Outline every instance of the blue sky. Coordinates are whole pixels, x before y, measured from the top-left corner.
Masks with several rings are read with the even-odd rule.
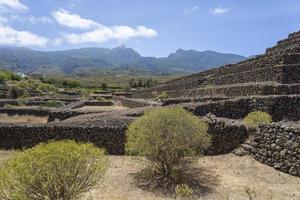
[[[112,48],[121,45],[125,45],[134,49],[144,56],[166,56],[178,49],[213,50],[221,52],[241,54],[246,56],[263,53],[267,47],[273,46],[278,40],[286,38],[288,34],[300,30],[300,0],[170,0],[37,0],[0,0],[0,45],[19,46],[24,46],[35,49],[48,51],[95,46]]]

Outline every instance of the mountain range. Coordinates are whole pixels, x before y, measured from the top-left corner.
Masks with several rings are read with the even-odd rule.
[[[108,70],[117,73],[122,73],[122,71],[130,71],[134,73],[148,73],[157,75],[162,74],[168,74],[191,73],[202,71],[214,67],[238,62],[246,59],[246,57],[240,55],[220,53],[213,51],[204,51],[200,52],[195,50],[186,50],[180,49],[166,57],[144,57],[132,49],[124,46],[120,46],[112,49],[106,48],[87,48],[48,52],[46,51],[38,51],[27,48],[19,47],[0,47],[0,68],[10,69],[18,72],[27,73],[37,73],[44,74],[51,73],[74,74],[87,74],[99,70]]]

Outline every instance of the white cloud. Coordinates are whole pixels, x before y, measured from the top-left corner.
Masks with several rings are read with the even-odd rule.
[[[215,15],[220,15],[225,14],[229,12],[229,8],[225,8],[219,7],[217,8],[211,9],[210,12]]]
[[[13,20],[21,22],[29,22],[33,24],[42,23],[46,24],[47,23],[53,23],[53,20],[50,18],[45,16],[39,17],[28,14],[28,12],[19,12],[22,11],[26,11],[30,9],[25,5],[23,4],[18,0],[0,0],[0,22],[5,23],[11,21],[9,20]]]
[[[22,4],[19,0],[0,0],[0,8],[2,12],[5,11],[25,11],[29,9],[26,5]]]
[[[44,47],[48,45],[61,45],[64,41],[72,44],[91,43],[95,43],[97,44],[111,40],[116,40],[121,41],[133,38],[142,37],[151,38],[157,36],[157,32],[153,29],[143,26],[131,27],[122,25],[118,26],[106,26],[89,19],[85,19],[78,15],[69,13],[68,11],[61,9],[52,12],[52,17],[61,25],[72,28],[76,28],[85,30],[88,29],[92,29],[82,33],[64,33],[60,38],[50,39],[33,33],[29,31],[22,30],[18,30],[8,25],[7,22],[11,20],[17,20],[21,22],[40,23],[53,23],[52,19],[48,17],[38,17],[27,14],[23,14],[15,13],[17,8],[20,10],[28,9],[27,7],[17,6],[19,4],[9,4],[11,9],[16,9],[9,11],[9,15],[0,16],[0,45],[27,46],[35,46]],[[21,3],[17,0],[0,0],[0,5],[3,5],[8,2]]]
[[[99,27],[94,30],[80,34],[74,34],[76,33],[69,34],[65,34],[65,38],[68,42],[73,44],[88,43],[102,43],[111,40],[126,40],[131,38],[140,37],[145,37],[149,38],[157,36],[157,32],[154,30],[143,26],[139,26],[135,28],[132,28],[128,26],[115,26],[111,27],[100,25]]]
[[[63,9],[58,9],[60,10],[53,11],[52,14],[53,18],[60,24],[71,28],[88,29],[98,27],[96,26],[100,25],[92,20],[82,18],[78,15],[69,13],[69,12]]]
[[[9,20],[13,20],[21,22],[30,22],[32,24],[42,23],[45,24],[54,23],[52,19],[48,17],[45,16],[39,17],[34,16],[30,15],[21,15],[15,14],[17,15],[11,15],[9,16]],[[8,19],[7,17],[6,19]]]
[[[30,10],[26,5],[22,4],[20,0],[0,0],[0,45],[24,46],[34,46],[45,47],[50,44],[53,45],[58,45],[61,43],[61,39],[51,39],[33,33],[29,31],[23,30],[18,30],[7,24],[12,20],[15,20],[23,23],[28,22],[33,24],[40,23],[53,23],[52,19],[46,16],[40,17],[30,15],[28,12],[22,12]]]
[[[47,45],[49,43],[49,39],[37,35],[27,31],[18,31],[11,27],[3,25],[0,24],[0,44],[3,45],[25,46],[38,46],[42,47]]]
[[[198,6],[193,6],[192,8],[188,8],[184,9],[183,14],[184,15],[188,15],[192,13],[197,11],[199,8]]]
[[[94,21],[89,19],[85,19],[78,15],[69,13],[67,10],[60,9],[52,12],[52,15],[57,22],[62,25],[68,27],[72,28],[87,29],[93,29],[83,33],[69,33],[63,34],[63,40],[68,42],[72,44],[89,43],[95,43],[99,44],[111,40],[125,40],[138,37],[145,37],[149,38],[157,36],[157,32],[153,29],[142,26],[138,26],[134,28],[127,26],[122,25],[118,26],[106,26]]]
[[[44,16],[41,17],[29,16],[28,15],[27,20],[33,24],[40,23],[46,24],[49,23],[54,23],[52,19],[48,17]]]

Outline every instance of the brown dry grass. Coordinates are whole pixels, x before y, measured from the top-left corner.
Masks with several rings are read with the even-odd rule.
[[[107,111],[122,110],[128,109],[128,108],[120,106],[119,106],[113,105],[115,106],[84,106],[80,108],[74,110],[90,111]]]
[[[256,197],[252,200],[300,200],[300,178],[296,177],[277,171],[272,168],[260,163],[252,158],[247,156],[243,157],[238,157],[232,154],[217,156],[211,156],[200,158],[195,165],[205,173],[201,174],[206,178],[210,176],[215,178],[216,184],[210,185],[211,190],[199,197],[194,198],[201,200],[250,200],[247,194],[247,190],[251,189],[253,194],[255,191]],[[160,194],[139,188],[134,178],[137,173],[143,168],[145,164],[130,157],[122,156],[110,156],[110,167],[103,181],[98,188],[91,191],[94,200],[174,200],[174,198],[164,196]],[[10,151],[0,151],[0,164],[3,159],[8,158],[11,153]]]
[[[14,115],[0,114],[0,122],[3,123],[31,123],[40,124],[47,123],[48,119],[48,117],[43,117],[31,115]]]

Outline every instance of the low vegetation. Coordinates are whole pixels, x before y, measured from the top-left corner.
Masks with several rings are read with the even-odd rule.
[[[139,79],[133,78],[129,80],[129,85],[131,88],[135,88],[150,87],[157,85],[159,83],[158,80],[154,80],[150,77],[151,78],[137,78]]]
[[[179,184],[189,184],[184,182],[183,173],[185,173],[190,165],[193,157],[202,154],[203,150],[210,146],[211,138],[209,134],[207,133],[208,125],[197,117],[180,107],[167,107],[148,111],[141,117],[128,126],[126,148],[127,154],[133,155],[144,156],[151,164],[151,169],[145,171],[146,175],[145,178],[149,179],[149,182],[153,182],[155,188],[164,188],[173,193],[175,187]]]
[[[40,106],[41,107],[56,108],[64,105],[62,101],[50,100],[47,101],[42,103]]]
[[[1,165],[0,170],[0,199],[3,200],[58,200],[74,200],[79,198],[82,193],[87,192],[97,184],[100,179],[104,174],[106,170],[108,161],[103,150],[95,147],[91,144],[79,144],[73,141],[62,141],[58,142],[51,142],[47,144],[40,144],[33,148],[20,153],[17,153]]]
[[[0,84],[6,83],[4,82],[7,81],[18,81],[22,79],[20,76],[13,72],[6,70],[0,70]]]
[[[96,100],[100,102],[112,102],[112,100],[107,99],[103,97],[97,97]]]
[[[255,111],[250,113],[245,117],[243,121],[248,127],[252,128],[256,128],[260,125],[258,124],[270,124],[272,122],[272,118],[269,113],[259,111]]]
[[[161,93],[156,95],[155,99],[153,100],[157,101],[161,101],[167,99],[168,99],[169,96],[167,92],[166,93],[165,91]]]
[[[13,103],[8,103],[4,104],[4,106],[2,107],[7,108],[13,108],[26,106],[23,100],[18,100]]]
[[[193,193],[193,189],[188,186],[189,185],[183,184],[179,184],[181,185],[177,185],[175,189],[176,198],[185,199],[190,199],[192,197]]]
[[[41,82],[40,80],[33,78],[26,77],[19,80],[11,80],[3,82],[5,83],[3,87],[7,89],[7,94],[5,95],[9,98],[18,99],[16,98],[30,97],[33,93],[40,96],[45,95],[53,94],[58,92],[58,88],[50,84]]]
[[[56,87],[64,87],[63,82],[74,82],[78,81],[80,84],[79,88],[93,89],[110,90],[116,90],[114,91],[120,90],[142,88],[154,86],[162,82],[170,80],[179,77],[174,75],[154,75],[156,76],[148,75],[143,75],[139,74],[139,75],[123,73],[117,73],[103,72],[96,71],[92,73],[77,74],[75,75],[49,75],[46,77],[38,77],[44,82],[56,85]]]
[[[129,90],[155,86],[162,82],[178,77],[173,75],[155,75],[157,76],[126,74],[119,75],[121,74],[98,72],[85,74],[69,75],[52,74],[42,75],[37,74],[25,75],[19,75],[12,71],[0,70],[0,88],[7,91],[5,95],[9,98],[15,99],[34,96],[44,96],[53,97],[62,96],[66,94],[76,94],[83,97],[88,97],[95,92],[108,91],[112,92],[115,91],[131,91]]]

